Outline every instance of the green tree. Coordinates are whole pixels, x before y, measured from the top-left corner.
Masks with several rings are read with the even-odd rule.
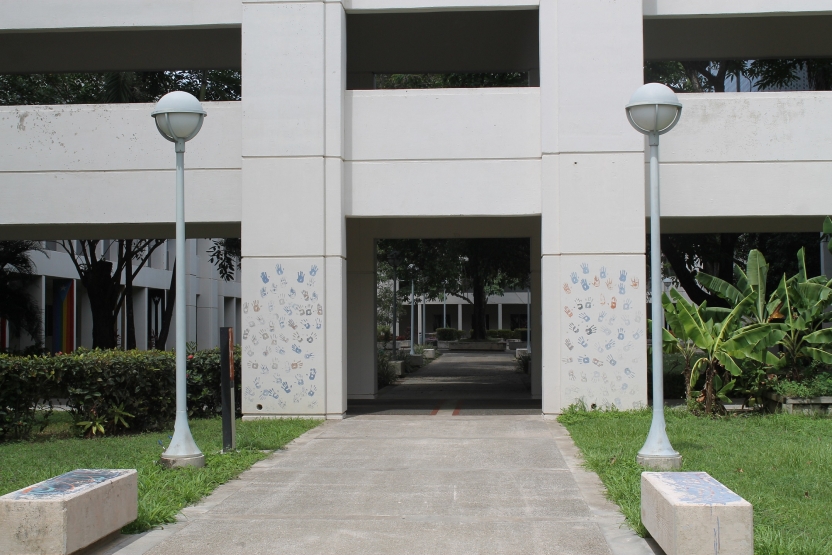
[[[31,252],[45,252],[39,242],[24,240],[0,241],[0,317],[6,320],[14,327],[25,331],[37,342],[42,341],[41,311],[32,297],[26,291],[26,287],[32,283],[36,268],[31,258]]]
[[[416,280],[416,293],[429,300],[440,300],[444,292],[461,298],[472,306],[472,338],[476,340],[486,340],[486,308],[489,295],[501,295],[506,288],[520,288],[528,286],[530,274],[530,240],[523,238],[495,239],[451,239],[383,240],[379,242],[378,253],[379,260],[386,260],[389,251],[398,250],[403,261],[399,271],[400,280]],[[402,299],[410,294],[410,286],[404,286],[399,292]],[[418,271],[407,274],[407,268],[411,265],[416,266]]]

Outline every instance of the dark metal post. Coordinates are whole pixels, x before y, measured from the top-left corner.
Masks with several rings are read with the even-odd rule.
[[[234,350],[233,327],[221,327],[220,332],[221,391],[222,418],[223,452],[236,451],[236,441],[235,418],[236,409],[235,404],[235,379]]]

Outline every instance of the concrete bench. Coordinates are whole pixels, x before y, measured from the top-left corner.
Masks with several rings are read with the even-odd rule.
[[[641,476],[641,515],[643,524],[667,555],[754,555],[753,531],[753,512],[752,505],[705,472],[644,472]]]
[[[120,529],[137,518],[138,499],[136,470],[106,470],[78,469],[0,497],[0,552],[4,555],[66,555],[77,551]]]

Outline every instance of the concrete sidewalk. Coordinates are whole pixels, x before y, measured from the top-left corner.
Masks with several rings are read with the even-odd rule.
[[[646,555],[655,552],[625,526],[617,508],[605,500],[597,476],[580,468],[576,450],[564,428],[539,416],[457,416],[443,411],[432,416],[359,416],[323,424],[219,489],[200,504],[184,510],[181,523],[143,535],[135,541],[99,550],[97,554],[140,555],[404,554],[470,554]]]

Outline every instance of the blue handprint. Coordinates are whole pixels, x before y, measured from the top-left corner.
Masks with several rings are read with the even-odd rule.
[[[585,291],[589,290],[590,286],[586,279],[581,279],[581,286],[584,291]]]
[[[573,284],[577,284],[578,282],[578,278],[576,273],[574,272],[573,271],[570,275],[570,278]]]
[[[285,393],[291,393],[292,388],[291,387],[288,383],[284,381],[282,385],[283,386],[281,386]]]
[[[314,380],[316,375],[316,370],[317,369],[314,368],[310,369],[308,377],[310,381]]]
[[[610,350],[615,344],[615,340],[611,340],[605,344],[605,348],[608,350]]]
[[[599,315],[598,318],[598,322],[603,322],[604,319],[607,315],[606,311],[602,311]]]
[[[607,357],[608,362],[613,366],[614,366],[618,363],[617,362],[611,354]]]
[[[300,283],[304,283],[305,278],[305,274],[301,271],[299,272],[298,273],[297,282]]]
[[[320,318],[317,318],[315,322],[316,326],[316,329],[320,330],[322,327],[322,322]]]
[[[623,282],[621,282],[618,287],[619,294],[623,295],[624,293],[625,295],[625,283]]]
[[[300,323],[305,329],[309,329],[311,326],[311,325],[307,319],[302,319]]]
[[[626,281],[627,275],[627,274],[626,270],[621,270],[619,280],[622,282]]]
[[[624,340],[625,338],[624,329],[622,328],[618,328],[618,334],[617,336],[619,340]]]
[[[260,290],[260,293],[261,297],[265,298],[268,294],[268,291],[266,287],[262,287]]]
[[[282,267],[282,265],[278,264],[276,266],[276,273],[279,275],[283,275],[284,271]]]
[[[588,356],[580,356],[579,358],[578,356],[579,363],[584,364],[589,364],[590,362],[590,360]]]
[[[288,294],[289,298],[295,298],[296,296],[296,291],[292,288],[290,288],[290,290]]]
[[[578,342],[582,347],[586,348],[588,345],[588,343],[583,336],[581,336],[578,338]]]
[[[316,265],[312,265],[310,269],[309,274],[312,276],[316,276],[317,272],[318,272],[318,268]]]
[[[582,262],[581,267],[583,274],[589,274],[589,268],[588,264]]]
[[[263,283],[265,284],[269,283],[269,278],[266,272],[264,271],[265,272],[261,272],[260,276]]]
[[[603,279],[607,277],[606,269],[605,267],[601,267],[600,270],[600,278]]]
[[[623,309],[626,310],[630,310],[630,309],[632,305],[632,300],[628,298],[629,299],[626,299],[623,305]]]
[[[580,318],[586,322],[588,322],[590,321],[590,317],[585,313],[584,314],[583,312],[579,314],[579,318]]]
[[[300,354],[303,351],[295,344],[292,345],[292,350],[296,353]]]

